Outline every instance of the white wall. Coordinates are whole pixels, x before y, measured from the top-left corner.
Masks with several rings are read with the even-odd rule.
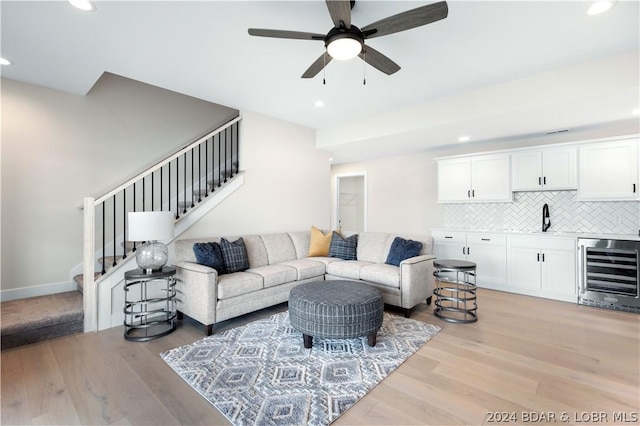
[[[242,111],[240,168],[245,171],[244,185],[236,191],[223,203],[197,222],[182,235],[181,239],[205,237],[243,235],[249,234],[307,230],[313,225],[322,228],[328,228],[330,223],[330,191],[329,184],[330,170],[329,153],[315,148],[315,132],[311,129],[249,111]]]
[[[491,141],[475,144],[459,144],[442,149],[406,155],[342,164],[336,164],[331,167],[331,185],[332,223],[335,227],[336,175],[363,172],[367,174],[367,197],[368,231],[425,234],[431,228],[445,226],[445,206],[437,203],[437,165],[434,158],[452,155],[467,154],[495,150],[517,148],[583,140],[588,139],[583,135],[577,134],[555,135],[542,138],[534,138],[518,141]],[[624,132],[597,135],[597,137],[621,136]]]
[[[2,269],[1,286],[3,299],[72,289],[70,269],[82,262],[82,215],[80,207],[84,196],[98,196],[238,114],[235,110],[106,73],[85,97],[78,96],[2,78],[1,93],[2,121],[1,172],[2,196],[1,235]]]

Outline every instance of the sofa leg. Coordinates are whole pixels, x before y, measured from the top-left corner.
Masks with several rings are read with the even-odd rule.
[[[184,318],[184,313],[178,310],[177,312],[176,310],[176,318],[179,320],[183,320]]]
[[[431,296],[426,299],[426,303],[427,305],[431,305],[432,301],[432,296]]]
[[[410,318],[410,317],[412,310],[411,308],[405,308],[403,309],[404,315],[405,318]]]
[[[211,336],[213,333],[213,324],[209,324],[211,325],[205,325],[205,332],[207,336]]]

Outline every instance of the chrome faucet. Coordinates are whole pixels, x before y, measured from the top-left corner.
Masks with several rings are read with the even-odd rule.
[[[542,232],[547,232],[551,225],[549,212],[549,208],[547,204],[544,204],[542,212]]]

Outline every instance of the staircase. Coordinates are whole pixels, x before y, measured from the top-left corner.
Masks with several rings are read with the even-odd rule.
[[[141,243],[127,241],[126,216],[129,211],[173,211],[176,217],[175,234],[176,238],[198,219],[218,204],[243,183],[243,175],[239,170],[238,154],[239,148],[239,117],[206,135],[159,163],[101,197],[85,199],[84,207],[85,225],[84,262],[72,271],[73,279],[79,290],[12,301],[2,302],[0,330],[3,350],[84,331],[93,331],[123,324],[118,315],[98,310],[98,299],[101,306],[111,306],[112,294],[117,294],[124,275],[124,270],[136,268],[135,262],[126,268],[121,268],[135,257],[136,246]],[[97,238],[100,244],[93,244]]]

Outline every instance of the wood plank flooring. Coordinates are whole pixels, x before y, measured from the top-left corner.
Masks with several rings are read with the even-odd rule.
[[[580,306],[573,304],[479,289],[479,322],[472,324],[450,324],[433,316],[433,306],[419,305],[411,318],[442,326],[443,330],[334,423],[338,425],[441,425],[458,424],[475,425],[540,423],[547,424],[640,424],[640,315]],[[182,425],[229,425],[222,415],[172,371],[159,357],[159,352],[204,338],[204,331],[188,318],[170,335],[145,343],[124,341],[122,326],[97,333],[78,334],[1,352],[1,425],[57,424]],[[287,308],[284,304],[223,323],[216,331],[237,326]]]

